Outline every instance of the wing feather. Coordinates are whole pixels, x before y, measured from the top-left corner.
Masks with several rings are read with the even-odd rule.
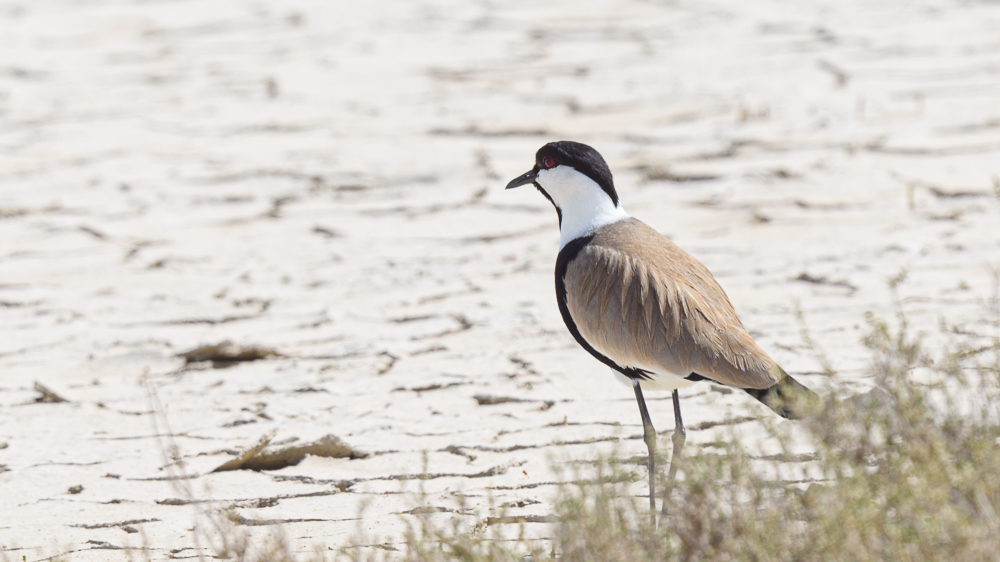
[[[724,292],[707,269],[702,264],[661,235],[634,218],[597,229],[593,238],[568,265],[566,272],[567,305],[581,335],[597,350],[622,366],[637,367],[684,376],[694,372],[726,385],[744,388],[766,388],[778,381],[774,362],[748,335]]]

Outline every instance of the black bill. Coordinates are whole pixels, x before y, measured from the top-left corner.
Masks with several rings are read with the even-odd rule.
[[[533,183],[537,176],[539,169],[536,167],[530,171],[516,178],[508,183],[505,189],[511,189],[528,184]]]

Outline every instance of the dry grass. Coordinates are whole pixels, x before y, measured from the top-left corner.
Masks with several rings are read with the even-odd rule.
[[[440,561],[549,560],[575,561],[716,560],[995,560],[1000,549],[1000,417],[996,400],[1000,386],[1000,299],[996,294],[987,305],[995,333],[991,344],[974,348],[960,344],[933,354],[924,349],[921,334],[914,334],[900,305],[894,322],[868,317],[870,331],[864,342],[872,352],[871,370],[877,390],[844,402],[830,398],[799,426],[778,423],[766,425],[770,440],[783,445],[786,455],[755,457],[743,447],[736,432],[711,447],[688,447],[669,502],[670,514],[651,524],[645,499],[631,495],[634,475],[611,455],[565,476],[554,507],[551,548],[537,541],[501,536],[500,525],[490,526],[484,516],[472,530],[458,518],[445,525],[428,510],[416,510],[402,546],[377,549],[378,540],[358,532],[353,546],[308,557],[312,559]],[[217,556],[250,562],[297,559],[282,540],[259,548],[220,515],[203,513],[201,534]],[[807,435],[816,454],[803,462],[790,462],[794,431]],[[184,480],[178,480],[178,490],[190,494]],[[902,275],[889,283],[894,289],[903,279]],[[176,450],[166,456],[179,460]]]

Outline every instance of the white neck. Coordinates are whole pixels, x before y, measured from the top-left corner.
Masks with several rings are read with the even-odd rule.
[[[549,195],[561,212],[561,231],[560,250],[570,242],[601,226],[620,221],[629,217],[620,204],[615,205],[608,194],[592,179],[569,166],[560,165],[554,168],[539,170],[536,181]]]

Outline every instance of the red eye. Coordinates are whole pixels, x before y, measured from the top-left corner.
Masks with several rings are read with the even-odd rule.
[[[545,157],[547,158],[544,158],[542,163],[543,163],[544,168],[548,169],[553,167],[556,165],[556,161],[554,159],[550,157]]]

